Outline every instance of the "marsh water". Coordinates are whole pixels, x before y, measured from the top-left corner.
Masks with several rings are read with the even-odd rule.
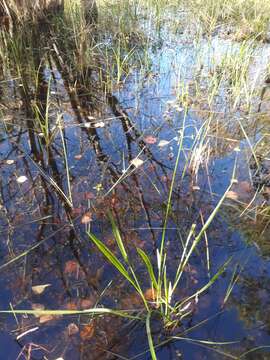
[[[128,76],[115,73],[113,90],[105,92],[103,86],[97,86],[99,73],[93,70],[89,84],[80,84],[77,76],[76,82],[65,60],[46,60],[39,74],[38,93],[44,106],[49,93],[48,119],[50,139],[47,143],[43,132],[38,132],[21,91],[26,85],[11,72],[0,79],[1,130],[0,135],[1,180],[0,229],[1,310],[30,309],[79,310],[96,306],[117,309],[141,309],[142,305],[137,295],[90,242],[87,231],[94,233],[117,255],[117,249],[108,215],[109,209],[115,218],[129,252],[136,260],[135,247],[143,248],[154,261],[160,241],[171,181],[181,136],[183,145],[173,193],[171,209],[166,232],[166,246],[170,272],[173,274],[181,256],[182,246],[192,224],[202,227],[234,177],[234,185],[192,258],[177,292],[179,299],[184,298],[206,284],[229,258],[230,262],[222,275],[194,304],[190,315],[172,332],[163,332],[158,319],[152,329],[158,359],[218,359],[235,358],[250,350],[258,349],[245,355],[243,359],[270,359],[270,280],[269,187],[267,176],[269,167],[269,109],[266,101],[259,110],[255,99],[249,112],[240,107],[231,109],[224,88],[216,98],[215,109],[211,110],[206,104],[207,85],[212,79],[212,69],[226,53],[238,53],[240,45],[217,34],[210,38],[203,37],[196,41],[186,34],[172,33],[167,29],[150,30],[145,28],[147,38],[130,38],[130,49],[138,48],[139,66],[135,61]],[[150,359],[146,332],[143,324],[106,316],[94,320],[89,316],[41,316],[2,314],[0,318],[0,360],[27,359]],[[270,56],[270,47],[265,44],[258,44],[252,55],[250,70],[250,86],[261,86]],[[265,178],[263,190],[252,160],[252,145],[259,144]],[[150,285],[139,261],[136,267],[146,290]],[[107,47],[115,46],[110,35],[102,41]],[[213,118],[207,132],[202,131],[210,114]],[[141,48],[141,41],[147,42],[147,50]],[[181,338],[165,342],[174,335]],[[195,91],[199,83],[200,99]],[[245,130],[239,124],[240,118]],[[45,53],[55,50],[48,48]]]

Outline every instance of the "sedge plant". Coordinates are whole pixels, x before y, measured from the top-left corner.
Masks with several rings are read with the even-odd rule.
[[[233,180],[224,194],[200,230],[196,231],[196,224],[192,224],[185,242],[183,248],[179,263],[172,280],[167,271],[168,265],[166,246],[166,230],[172,203],[172,196],[181,154],[183,150],[183,142],[187,109],[186,107],[184,118],[182,131],[180,133],[178,152],[172,178],[167,204],[160,246],[157,250],[156,261],[153,262],[147,253],[140,248],[136,249],[139,257],[146,270],[147,278],[152,290],[152,300],[148,301],[142,289],[143,283],[136,273],[136,270],[126,249],[119,230],[111,214],[109,215],[115,240],[121,256],[120,260],[93,232],[88,232],[89,238],[107,260],[123,277],[134,289],[142,299],[145,309],[145,321],[149,347],[151,354],[153,360],[157,358],[155,353],[153,341],[151,334],[151,318],[153,314],[158,314],[162,320],[165,328],[169,329],[178,326],[183,318],[190,314],[190,306],[192,301],[197,300],[199,296],[207,290],[216,281],[226,268],[230,260],[229,259],[209,281],[190,296],[181,300],[174,300],[175,291],[179,286],[184,272],[195,250],[199,243],[203,238],[208,228],[219,210],[231,187]]]

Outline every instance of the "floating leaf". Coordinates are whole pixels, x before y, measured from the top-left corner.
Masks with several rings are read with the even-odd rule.
[[[98,122],[94,124],[95,128],[103,128],[105,125],[105,123],[103,122]]]
[[[129,162],[137,168],[143,164],[143,160],[140,159],[140,158],[136,158],[130,161],[132,162]]]
[[[248,192],[246,193],[252,192],[252,186],[250,182],[246,181],[240,181],[238,184],[239,190],[243,192]]]
[[[51,321],[55,319],[55,316],[47,314],[48,315],[44,315],[40,316],[39,320],[40,324],[41,324]]]
[[[82,159],[83,155],[82,154],[78,154],[74,156],[75,161],[76,160],[78,160]]]
[[[78,307],[76,303],[74,302],[69,302],[65,305],[65,309],[70,310],[77,310]]]
[[[80,332],[80,336],[82,339],[83,340],[88,340],[93,337],[95,328],[93,322],[92,322],[89,324],[84,326],[82,330]]]
[[[33,303],[32,306],[31,306],[33,310],[38,310],[36,311],[41,310],[45,310],[45,306],[42,304],[37,303]],[[38,317],[39,317],[38,313],[33,316]]]
[[[160,140],[160,142],[158,144],[159,147],[164,147],[168,145],[169,143],[169,141],[165,140]]]
[[[65,263],[64,273],[67,274],[77,273],[79,266],[78,262],[74,260],[70,260]]]
[[[146,136],[144,139],[145,143],[150,144],[155,144],[157,142],[157,138],[153,136],[149,135],[150,136]]]
[[[45,285],[40,285],[32,286],[32,290],[34,294],[38,295],[42,294],[45,290],[46,288],[51,286],[51,284],[43,284]]]
[[[85,192],[84,195],[85,199],[90,200],[95,198],[96,197],[94,193],[90,192]]]
[[[29,179],[25,176],[23,175],[21,176],[20,176],[16,179],[19,184],[20,182],[20,184],[25,182]]]
[[[94,299],[90,299],[90,298],[88,299],[81,299],[79,302],[80,308],[83,309],[87,309],[92,308],[95,304],[95,303]]]
[[[237,192],[230,190],[232,191],[228,191],[226,197],[233,200],[237,200],[238,199],[238,195]]]
[[[92,221],[92,216],[91,212],[89,212],[85,213],[82,217],[81,222],[83,224],[87,224]]]
[[[152,288],[150,288],[146,290],[144,294],[144,296],[147,301],[151,301],[152,302],[156,300],[156,295],[157,295],[156,291]]]
[[[72,336],[78,333],[79,331],[79,330],[78,326],[74,323],[70,323],[67,328],[68,334],[70,336]]]

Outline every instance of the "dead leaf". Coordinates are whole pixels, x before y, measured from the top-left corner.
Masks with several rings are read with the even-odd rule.
[[[34,294],[38,295],[42,294],[45,290],[46,288],[51,286],[51,284],[43,284],[45,285],[40,285],[32,286],[32,290]]]
[[[95,128],[103,128],[105,125],[105,123],[103,122],[98,122],[94,124]]]
[[[88,340],[93,337],[94,333],[95,327],[93,322],[92,322],[89,324],[84,326],[82,330],[80,332],[80,336],[82,340]]]
[[[33,303],[31,307],[32,307],[32,309],[36,311],[41,310],[45,310],[45,306],[42,304],[37,303]],[[40,317],[38,313],[33,315],[36,317]]]
[[[147,136],[144,138],[145,143],[150,144],[155,144],[157,142],[157,138],[151,135]]]
[[[51,321],[55,319],[55,316],[51,315],[47,314],[49,315],[44,315],[40,316],[39,320],[40,324],[41,324]]]
[[[250,182],[246,181],[240,181],[238,184],[239,190],[244,192],[248,192],[248,193],[252,192],[252,187]]]
[[[87,224],[92,221],[92,216],[91,212],[89,212],[85,213],[82,217],[81,222],[83,224]]]
[[[16,180],[17,182],[21,184],[27,181],[28,179],[26,176],[22,175],[23,176],[19,176]]]
[[[134,293],[129,294],[125,297],[121,298],[121,304],[123,308],[127,308],[132,309],[142,305],[142,299],[138,293],[136,292]]]
[[[159,147],[164,147],[168,145],[169,143],[169,141],[165,140],[160,140],[160,142],[158,144]]]
[[[68,310],[77,310],[78,308],[75,302],[69,302],[65,305],[65,309]]]
[[[145,299],[148,301],[152,301],[152,302],[156,300],[156,290],[152,288],[150,288],[146,290],[144,294]]]
[[[231,190],[230,192],[229,190],[226,196],[228,198],[234,200],[238,200],[238,194],[234,191]]]
[[[143,160],[139,158],[134,158],[136,159],[131,160],[130,164],[134,165],[136,168],[137,168],[143,164],[144,162]]]
[[[94,299],[90,299],[91,298],[87,299],[81,299],[79,302],[80,308],[83,309],[89,309],[93,307],[95,303]]]
[[[70,323],[67,328],[68,332],[68,335],[71,336],[72,336],[78,333],[79,331],[79,330],[78,326],[74,323]]]
[[[85,192],[84,195],[85,199],[90,200],[95,198],[96,197],[94,193],[90,192]]]
[[[78,154],[74,156],[75,161],[76,160],[78,160],[82,159],[83,155],[82,154]]]
[[[73,260],[70,260],[65,263],[64,273],[67,274],[73,274],[78,272],[79,265],[77,261]]]

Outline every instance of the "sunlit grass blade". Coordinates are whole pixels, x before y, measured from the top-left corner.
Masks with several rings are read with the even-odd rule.
[[[158,285],[154,272],[154,270],[151,262],[148,256],[142,249],[138,248],[137,247],[137,251],[143,261],[146,266],[147,270],[151,280],[152,284],[155,289],[157,289]]]
[[[109,213],[109,217],[112,225],[112,230],[116,241],[119,249],[124,260],[128,263],[128,256],[123,243],[119,230],[113,217],[111,213]]]
[[[226,269],[229,263],[231,262],[232,258],[228,259],[218,271],[207,283],[207,284],[202,287],[197,291],[193,294],[187,298],[178,305],[177,304],[176,308],[180,308],[193,299],[196,298],[210,288],[217,280]]]
[[[153,360],[157,360],[157,359],[153,342],[151,331],[150,318],[151,320],[151,312],[148,312],[146,319],[146,329],[148,341],[150,351],[152,359]]]
[[[90,239],[97,247],[100,251],[113,266],[129,281],[136,290],[138,290],[136,283],[133,280],[123,265],[111,251],[93,234],[89,232],[88,231],[88,235]]]
[[[113,310],[108,308],[96,307],[98,308],[94,308],[82,310],[26,310],[28,309],[17,310],[11,309],[13,310],[0,310],[1,315],[2,314],[10,314],[15,315],[13,314],[20,315],[18,314],[27,315],[43,316],[46,315],[58,316],[75,315],[85,315],[89,314],[96,315],[113,315],[128,318],[137,320],[141,320],[142,319],[138,316],[134,316],[129,314],[127,311],[123,310]]]

